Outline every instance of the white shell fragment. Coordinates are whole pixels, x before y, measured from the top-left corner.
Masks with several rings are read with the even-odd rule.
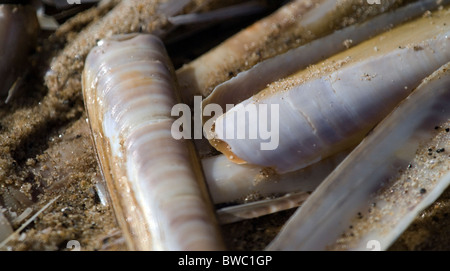
[[[418,19],[391,30],[318,64],[280,81],[273,83],[261,92],[237,105],[226,113],[217,118],[215,125],[213,145],[219,150],[236,161],[273,168],[280,173],[296,170],[307,166],[346,148],[356,144],[401,101],[410,94],[412,90],[418,86],[422,79],[450,60],[450,25],[448,21],[448,8],[435,12],[432,16]],[[264,144],[273,143],[271,138],[264,138],[259,134],[257,140],[248,136],[243,139],[238,135],[242,131],[246,131],[249,124],[246,115],[256,107],[257,118],[268,117],[262,105],[268,105],[264,108],[279,108],[278,120],[279,124],[279,131],[271,131],[280,142],[274,150],[266,150],[262,148]],[[273,114],[270,110],[269,118],[271,127]],[[375,52],[374,47],[380,48]]]
[[[95,144],[103,173],[107,182],[116,213],[131,249],[178,250],[219,250],[224,248],[213,210],[200,169],[200,165],[196,162],[190,142],[173,139],[171,132],[171,126],[174,120],[171,116],[171,109],[176,103],[176,88],[173,77],[173,69],[162,42],[156,37],[152,35],[129,34],[106,39],[88,55],[83,75],[83,91]]]
[[[448,153],[450,149],[450,134],[444,127],[450,127],[450,61],[422,82],[418,88],[383,121],[375,129],[317,189],[297,212],[293,215],[274,241],[268,246],[269,250],[323,250],[327,249],[362,250],[372,249],[373,245],[382,250],[387,249],[423,209],[435,201],[450,183],[450,161]]]

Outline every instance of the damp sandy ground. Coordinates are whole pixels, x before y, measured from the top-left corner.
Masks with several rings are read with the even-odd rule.
[[[108,12],[117,1],[111,1],[108,5],[79,14],[62,27],[55,33],[42,33],[38,46],[30,62],[30,73],[20,88],[20,92],[9,104],[0,106],[0,205],[5,216],[11,222],[13,230],[21,229],[1,250],[68,250],[68,243],[72,240],[79,242],[82,250],[126,250],[125,244],[115,219],[111,204],[104,195],[106,190],[100,173],[90,135],[81,94],[79,67],[73,74],[64,74],[65,80],[59,77],[52,81],[43,82],[53,57],[61,52],[65,46],[76,38],[80,31],[88,25],[94,23]],[[392,250],[450,250],[450,188],[434,204],[420,214],[414,222],[390,249]],[[223,226],[223,232],[228,248],[232,250],[262,250],[271,241],[294,210],[289,210],[276,214]],[[221,41],[227,36],[240,29],[243,25],[226,26],[220,25],[213,29],[201,34],[208,37],[208,41],[199,46],[191,45],[199,36],[188,39],[177,45],[169,45],[169,53],[173,58],[175,66],[179,66],[196,57]],[[84,56],[73,53],[73,59],[61,62],[62,67],[77,66]],[[41,209],[40,214],[22,229],[23,224]],[[62,80],[64,84],[64,91],[54,92],[48,89],[59,88]],[[179,54],[178,46],[189,51]],[[47,204],[54,200],[52,204],[44,209]]]

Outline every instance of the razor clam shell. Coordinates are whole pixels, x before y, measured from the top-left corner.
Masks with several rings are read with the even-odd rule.
[[[266,89],[217,118],[213,138],[212,145],[235,161],[275,168],[280,174],[305,167],[336,152],[356,144],[403,99],[408,96],[413,89],[419,85],[421,80],[450,60],[450,26],[447,21],[449,9],[434,12],[431,17],[421,18],[405,24],[363,43],[295,75],[269,85]],[[260,144],[268,140],[256,139],[237,139],[237,131],[246,130],[247,124],[243,117],[234,122],[235,115],[242,116],[247,106],[256,104],[279,105],[279,146],[274,150],[262,152]],[[234,130],[234,134],[226,134],[227,129]]]
[[[270,168],[266,168],[250,165],[239,165],[231,162],[223,155],[202,159],[202,164],[206,181],[214,204],[239,202],[254,197],[267,197],[296,192],[312,192],[340,162],[348,155],[349,151],[344,151],[301,170],[283,174],[278,174]]]
[[[268,246],[268,250],[315,250],[334,249],[363,250],[371,248],[370,244],[378,243],[380,249],[387,249],[415,218],[420,211],[435,201],[450,183],[450,160],[448,156],[450,145],[450,134],[442,129],[439,133],[435,128],[441,125],[447,128],[450,123],[450,64],[449,62],[422,82],[420,86],[394,111],[384,120],[373,131],[316,190],[305,203],[290,219],[273,242]],[[428,154],[430,146],[445,148],[445,152],[433,158]]]
[[[163,44],[159,39],[152,35],[129,34],[114,37],[101,41],[99,46],[93,49],[87,57],[83,78],[83,91],[95,144],[103,173],[108,185],[115,211],[131,249],[180,250],[216,250],[224,248],[200,169],[200,164],[196,165],[193,150],[188,141],[177,140],[172,137],[171,128],[174,120],[171,116],[171,110],[176,102],[176,89],[173,79],[173,70]]]
[[[331,56],[346,49],[350,46],[347,42],[351,42],[352,47],[366,40],[395,26],[405,22],[415,17],[422,15],[425,11],[437,9],[439,6],[449,4],[450,0],[438,2],[434,0],[426,0],[413,3],[385,14],[382,14],[366,22],[360,24],[352,25],[329,35],[293,49],[285,53],[269,59],[257,64],[248,70],[240,73],[231,79],[215,87],[211,94],[206,97],[202,103],[202,108],[211,103],[220,104],[225,111],[226,104],[236,104],[256,94],[263,89],[269,84],[277,80],[285,77],[312,64]]]
[[[269,16],[255,23],[227,40],[207,53],[177,70],[177,75],[183,97],[183,101],[189,105],[193,105],[193,96],[198,95],[207,97],[218,84],[226,81],[243,70],[247,70],[257,63],[274,56],[328,34],[349,24],[360,22],[391,8],[400,5],[402,1],[392,0],[382,1],[380,5],[370,5],[364,1],[345,0],[341,1],[329,0],[295,0],[285,5]]]
[[[51,5],[57,8],[58,9],[64,9],[68,8],[73,7],[74,4],[69,2],[74,2],[74,3],[78,2],[74,0],[73,1],[61,0],[41,0],[46,4]],[[79,4],[88,4],[100,2],[100,0],[79,0]]]
[[[260,1],[249,1],[241,4],[237,4],[232,6],[219,9],[208,12],[202,13],[193,13],[180,15],[168,18],[169,22],[176,26],[182,25],[211,23],[226,20],[232,19],[232,18],[246,15],[246,16],[261,12],[264,10],[264,7]]]
[[[27,61],[29,53],[36,46],[37,38],[39,31],[39,24],[36,16],[36,12],[32,6],[24,5],[0,4],[0,80],[1,84],[0,89],[0,96],[2,100],[7,99],[13,94],[8,93],[13,85],[20,76],[24,74],[28,65]]]
[[[222,208],[217,210],[218,217],[220,224],[228,224],[248,219],[251,219],[274,213],[279,212],[300,206],[308,197],[311,194],[307,192],[299,192],[287,194],[282,197],[243,204],[229,207]]]

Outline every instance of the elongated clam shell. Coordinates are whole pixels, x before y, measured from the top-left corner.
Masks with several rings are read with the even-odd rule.
[[[39,28],[39,24],[36,16],[36,12],[32,6],[24,5],[0,4],[0,90],[0,98],[3,100],[12,93],[8,93],[10,89],[19,76],[23,75],[27,66],[27,59],[30,52],[36,45]]]
[[[171,110],[176,102],[172,68],[164,47],[159,39],[151,35],[129,34],[105,40],[88,55],[83,76],[83,92],[99,160],[111,194],[117,216],[127,237],[130,248],[135,249],[179,250],[215,250],[223,248],[213,209],[209,199],[199,166],[194,162],[193,148],[188,141],[176,140],[172,137],[171,127],[174,120],[171,116]]]
[[[264,200],[228,207],[222,208],[217,210],[218,217],[221,224],[227,224],[236,222],[248,219],[251,219],[270,214],[286,210],[300,206],[309,197],[310,193],[306,192],[299,192],[295,193],[287,194],[282,197],[271,199]]]
[[[340,162],[345,158],[349,151],[342,152],[303,169],[285,174],[278,174],[270,169],[252,165],[239,165],[231,162],[223,155],[202,159],[202,163],[205,176],[212,199],[215,204],[238,202],[250,198],[266,197],[296,192],[312,192]]]
[[[225,41],[220,45],[176,71],[178,77],[184,102],[192,105],[194,95],[208,96],[215,87],[240,72],[248,69],[257,63],[274,56],[328,34],[349,24],[363,21],[370,17],[380,13],[402,2],[397,0],[381,1],[381,5],[370,5],[365,1],[345,0],[341,1],[329,0],[296,0],[289,3],[269,16],[259,21]]]
[[[307,250],[340,249],[362,250],[371,249],[374,243],[380,249],[386,249],[406,228],[411,223],[418,213],[437,199],[450,183],[450,160],[448,156],[448,148],[450,148],[450,133],[434,127],[449,127],[450,123],[450,61],[426,79],[401,105],[382,122],[375,129],[318,188],[298,211],[294,214],[268,249]],[[435,147],[438,151],[433,156],[429,154]]]
[[[258,1],[246,1],[246,2],[228,7],[203,13],[193,13],[175,16],[168,19],[171,23],[175,25],[204,24],[216,22],[226,20],[232,19],[239,16],[250,15],[263,11],[263,5]]]
[[[382,14],[366,22],[350,26],[319,39],[293,49],[285,53],[269,59],[257,64],[248,70],[240,73],[238,75],[214,88],[213,92],[203,100],[202,107],[212,103],[220,105],[225,110],[227,104],[237,104],[249,98],[265,88],[268,84],[285,77],[310,65],[320,61],[346,49],[350,46],[354,46],[362,42],[395,26],[421,15],[426,11],[437,9],[439,6],[449,4],[449,0],[442,1],[438,3],[434,0],[427,0],[425,1],[418,1],[390,12]]]
[[[449,12],[448,8],[434,13],[431,17],[418,19],[403,25],[329,59],[324,63],[315,65],[308,69],[269,86],[257,95],[243,102],[218,118],[215,123],[215,138],[212,142],[214,146],[235,161],[275,168],[280,173],[291,171],[307,166],[338,151],[358,143],[370,129],[382,119],[419,84],[422,79],[450,60],[450,26],[446,21]],[[248,124],[244,117],[249,107],[255,105],[258,113],[260,104],[279,106],[279,130],[277,134],[280,142],[275,149],[270,151],[262,150],[262,143],[269,141],[262,140],[260,136],[256,139],[238,139],[238,131],[246,131]],[[238,114],[238,121],[234,120]]]

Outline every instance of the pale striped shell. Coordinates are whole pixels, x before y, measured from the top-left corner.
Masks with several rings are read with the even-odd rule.
[[[212,143],[233,160],[275,168],[279,172],[288,172],[307,166],[336,152],[358,143],[370,129],[384,117],[419,84],[422,79],[450,60],[450,26],[446,21],[448,8],[435,13],[431,18],[421,18],[375,37],[368,41],[309,69],[270,85],[260,93],[246,100],[218,118],[215,123],[216,140]],[[225,132],[234,129],[235,133],[246,128],[247,122],[242,118],[234,121],[235,115],[244,116],[247,106],[260,104],[279,105],[279,144],[276,149],[269,151],[261,150],[261,143],[268,141],[261,139],[238,139],[237,133],[231,136]],[[412,30],[415,34],[410,36]]]
[[[214,250],[223,248],[214,215],[198,164],[190,151],[187,141],[177,140],[172,137],[171,128],[174,119],[170,116],[172,107],[176,104],[175,93],[176,89],[172,75],[173,71],[163,44],[157,37],[150,35],[128,34],[101,41],[99,46],[93,49],[87,58],[83,78],[83,89],[92,132],[104,175],[113,198],[115,210],[124,229],[128,229],[127,235],[129,246],[133,249],[184,250]]]

